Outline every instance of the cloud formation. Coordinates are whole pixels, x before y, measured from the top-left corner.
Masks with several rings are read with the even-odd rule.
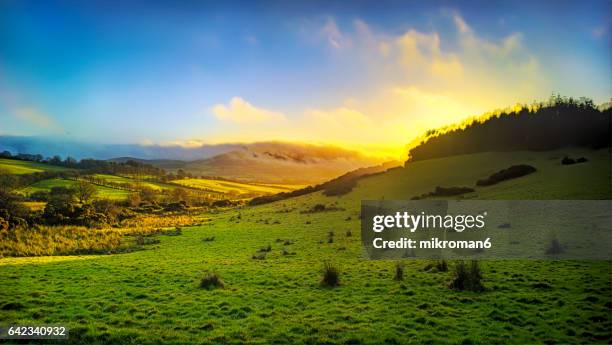
[[[326,33],[327,44],[336,48],[341,47],[340,40],[353,43],[345,54],[362,58],[363,69],[376,77],[370,83],[378,85],[374,90],[345,100],[335,108],[312,108],[305,111],[299,117],[300,128],[314,138],[321,140],[325,137],[348,144],[367,141],[380,144],[403,146],[425,130],[446,125],[499,107],[508,106],[538,97],[538,92],[550,92],[542,84],[546,79],[540,70],[538,60],[523,46],[521,33],[512,33],[496,41],[484,39],[456,11],[442,11],[439,16],[452,25],[454,31],[422,31],[412,27],[399,34],[391,35],[374,31],[364,21],[356,20],[351,35],[341,32],[337,24],[329,17],[321,31]]]
[[[280,121],[285,119],[285,116],[281,113],[272,111],[254,106],[240,97],[233,97],[230,101],[228,105],[218,104],[212,107],[211,112],[220,120],[241,124],[266,122],[271,121]]]
[[[451,30],[442,31],[433,29],[426,31],[413,27],[396,34],[378,32],[361,20],[355,20],[351,29],[341,28],[330,16],[310,22],[311,38],[347,59],[357,63],[367,77],[367,91],[339,100],[337,106],[317,107],[315,103],[307,109],[297,109],[287,117],[282,114],[255,107],[238,97],[233,98],[228,106],[216,105],[212,112],[220,119],[238,124],[280,119],[287,121],[264,129],[259,133],[254,132],[255,127],[235,127],[234,137],[246,140],[261,140],[262,135],[269,139],[314,141],[354,147],[375,147],[378,152],[401,153],[404,146],[427,130],[447,125],[497,108],[548,96],[547,77],[540,67],[538,59],[524,46],[521,32],[514,32],[495,40],[487,39],[477,33],[457,11],[440,11],[439,19],[450,25]]]

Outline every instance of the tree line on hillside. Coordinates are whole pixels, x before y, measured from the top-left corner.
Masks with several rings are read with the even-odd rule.
[[[250,201],[250,205],[256,205],[269,203],[303,195],[315,192],[322,191],[325,196],[340,196],[349,193],[356,185],[359,179],[367,176],[371,176],[385,172],[398,166],[398,162],[389,162],[376,166],[357,169],[324,183],[288,192],[283,192],[271,195],[267,195],[254,198]]]
[[[67,157],[63,159],[58,155],[51,157],[44,158],[41,154],[18,153],[13,155],[10,151],[0,152],[0,158],[11,159],[30,162],[47,164],[72,169],[82,170],[83,174],[103,174],[131,176],[137,179],[142,179],[155,180],[161,182],[168,182],[185,179],[196,178],[229,181],[233,180],[217,176],[208,176],[204,175],[198,176],[182,169],[177,169],[176,173],[167,172],[163,169],[150,164],[134,160],[128,160],[124,162],[120,162],[94,159],[85,159],[77,160],[71,157]]]
[[[10,159],[40,163],[71,169],[77,169],[82,170],[87,173],[95,173],[121,175],[144,176],[149,176],[158,177],[166,175],[164,170],[149,164],[142,163],[137,161],[131,160],[124,162],[117,162],[93,159],[85,159],[77,160],[71,157],[67,157],[63,159],[58,155],[46,158],[39,154],[35,154],[19,153],[14,155],[7,151],[0,152],[0,158]]]
[[[592,101],[586,97],[577,99],[553,95],[548,101],[534,104],[530,106],[523,105],[512,110],[508,110],[476,119],[456,127],[430,131],[426,135],[425,139],[409,151],[408,161],[415,161],[464,154],[492,151],[535,150],[550,150],[573,146],[597,149],[611,146],[612,131],[611,118],[612,112],[610,108],[599,110]]]

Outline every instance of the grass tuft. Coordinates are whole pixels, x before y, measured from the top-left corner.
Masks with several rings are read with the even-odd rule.
[[[205,289],[224,288],[225,285],[218,273],[214,272],[207,272],[201,279],[199,287]]]
[[[338,267],[332,263],[326,260],[323,265],[323,276],[321,281],[321,285],[329,287],[334,287],[340,285],[340,271]]]
[[[397,281],[403,281],[404,277],[404,264],[400,262],[396,262],[395,267],[395,274],[393,279]]]
[[[482,281],[482,272],[479,266],[478,261],[472,260],[469,266],[463,261],[459,261],[455,266],[454,276],[452,280],[449,284],[449,288],[454,290],[463,291],[469,291],[480,292],[485,290]]]

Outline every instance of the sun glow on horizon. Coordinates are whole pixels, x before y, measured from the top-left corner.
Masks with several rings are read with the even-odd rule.
[[[525,11],[519,6],[512,11],[520,20],[501,10],[475,8],[469,4],[458,4],[454,9],[431,4],[399,3],[380,12],[360,9],[349,13],[331,8],[327,11],[312,3],[312,12],[304,12],[290,6],[253,15],[231,5],[209,8],[207,4],[150,4],[183,19],[179,22],[138,11],[128,11],[119,19],[112,12],[93,4],[82,5],[96,11],[84,11],[78,6],[63,9],[75,17],[75,22],[61,21],[61,11],[32,3],[30,11],[10,7],[0,17],[6,24],[6,50],[0,58],[0,134],[52,136],[68,139],[192,147],[207,144],[277,141],[332,145],[374,156],[402,159],[408,145],[428,130],[455,124],[504,106],[546,99],[553,91],[572,96],[590,96],[597,102],[607,101],[612,91],[608,78],[610,70],[609,25],[590,11],[577,15],[581,7],[574,9],[571,36],[559,32],[560,28],[540,25],[552,15],[545,11]],[[41,17],[40,21],[24,20],[34,15]],[[59,52],[73,52],[57,59]],[[77,29],[80,35],[65,35]]]

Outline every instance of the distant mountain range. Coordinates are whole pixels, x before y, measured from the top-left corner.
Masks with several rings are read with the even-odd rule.
[[[180,169],[198,176],[215,176],[238,180],[271,183],[283,183],[310,184],[323,182],[359,168],[381,164],[388,160],[368,156],[361,153],[332,146],[299,144],[279,142],[264,142],[248,144],[233,144],[203,145],[195,147],[125,144],[97,144],[38,137],[0,136],[0,151],[8,150],[13,154],[21,153],[40,154],[46,157],[58,155],[64,158],[68,156],[78,159],[91,158],[122,162],[132,160],[148,163],[174,173]]]
[[[137,160],[174,172],[180,169],[198,176],[219,176],[230,179],[271,183],[283,183],[310,184],[323,182],[359,168],[382,164],[384,160],[363,155],[358,152],[327,146],[304,145],[284,143],[256,143],[241,146],[233,150],[208,158],[190,161],[168,160]],[[113,161],[123,162],[134,158],[126,157],[113,159]],[[399,165],[399,161],[390,164]]]
[[[41,154],[46,157],[59,155],[63,158],[68,156],[78,159],[88,158],[101,159],[109,159],[117,157],[135,157],[141,159],[196,160],[207,158],[239,148],[244,145],[237,144],[202,145],[197,147],[185,147],[177,145],[168,146],[154,145],[124,144],[110,144],[83,142],[71,140],[63,140],[59,138],[41,137],[15,136],[0,135],[0,151],[7,150],[14,154],[20,153]]]

